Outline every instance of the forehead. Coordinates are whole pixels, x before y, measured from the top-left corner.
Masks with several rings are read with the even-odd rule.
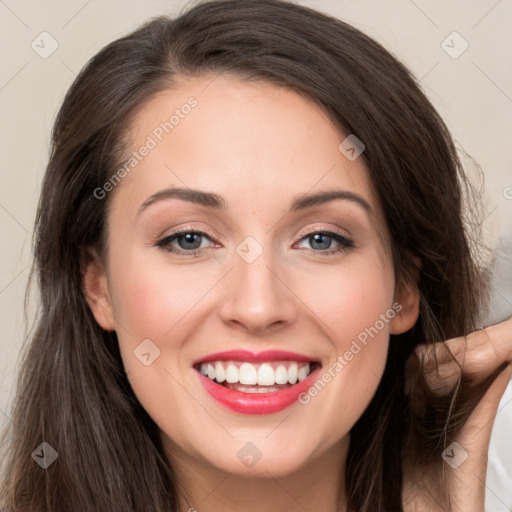
[[[123,157],[123,164],[127,171],[115,191],[114,203],[121,202],[131,208],[124,215],[135,215],[140,205],[152,194],[166,187],[193,188],[217,193],[226,198],[227,209],[234,211],[282,208],[292,202],[292,198],[305,193],[336,188],[359,194],[379,213],[379,206],[368,177],[362,157],[351,162],[338,148],[346,136],[335,127],[321,108],[290,89],[263,82],[250,82],[231,77],[210,75],[183,80],[171,89],[165,90],[147,102],[136,115],[129,129],[129,150]]]

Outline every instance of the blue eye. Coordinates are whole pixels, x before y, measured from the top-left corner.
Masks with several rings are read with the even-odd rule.
[[[201,231],[187,230],[172,233],[159,241],[155,245],[163,249],[180,257],[199,257],[205,247],[201,247],[204,239],[213,240],[207,233]],[[341,252],[354,247],[353,241],[338,233],[327,231],[317,231],[308,234],[300,239],[303,240],[310,240],[311,245],[317,249],[305,249],[309,253],[313,253],[319,255],[327,255]],[[332,249],[330,247],[333,240],[339,244],[339,247]],[[172,245],[175,241],[179,247]]]
[[[206,233],[199,231],[187,231],[176,232],[159,241],[156,245],[157,246],[165,248],[169,252],[174,253],[179,256],[191,257],[200,255],[201,251],[201,243],[203,237],[210,238]],[[175,241],[182,247],[176,248],[170,244]]]
[[[327,231],[319,231],[308,234],[300,240],[310,240],[313,247],[316,245],[318,249],[328,249],[321,252],[323,254],[329,254],[338,253],[354,247],[353,241],[338,233]],[[340,244],[339,248],[330,249],[330,245],[333,240]],[[313,252],[318,253],[319,251],[308,249],[308,252]]]

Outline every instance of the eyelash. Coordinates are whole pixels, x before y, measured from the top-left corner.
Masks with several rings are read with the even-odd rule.
[[[179,257],[199,257],[204,248],[195,249],[190,251],[178,250],[169,245],[169,244],[181,235],[188,234],[195,234],[205,236],[211,240],[215,241],[213,236],[208,233],[198,230],[185,229],[173,232],[156,243],[155,246],[160,247],[170,253],[172,253]],[[306,234],[305,236],[301,237],[299,241],[309,238],[317,234],[322,234],[328,236],[341,244],[339,248],[335,249],[323,250],[305,249],[307,253],[313,253],[316,255],[329,255],[339,253],[355,247],[354,242],[353,241],[338,233],[324,230],[318,230]]]

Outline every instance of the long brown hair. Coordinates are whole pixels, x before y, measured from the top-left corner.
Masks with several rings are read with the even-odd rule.
[[[419,318],[413,330],[391,338],[386,370],[371,404],[352,429],[346,476],[349,510],[361,512],[402,511],[403,466],[406,447],[414,445],[417,453],[434,453],[441,464],[438,449],[470,411],[469,400],[458,402],[459,415],[450,415],[445,402],[437,410],[433,399],[428,417],[417,415],[404,391],[406,362],[417,344],[466,334],[476,327],[484,288],[463,218],[463,195],[467,182],[449,131],[409,71],[379,44],[346,23],[306,7],[280,0],[216,0],[197,4],[174,19],[162,16],[149,21],[133,32],[107,45],[87,63],[68,91],[54,125],[50,160],[44,177],[35,226],[35,261],[30,277],[37,276],[40,293],[38,317],[23,358],[10,428],[6,434],[2,495],[7,511],[178,511],[180,487],[160,445],[157,426],[141,406],[126,379],[115,333],[100,329],[84,299],[80,272],[85,247],[94,247],[101,255],[107,243],[105,228],[110,195],[99,201],[94,193],[118,170],[133,117],[151,97],[182,79],[206,73],[231,74],[245,80],[261,80],[289,88],[319,105],[343,135],[354,134],[367,146],[362,156],[384,212],[392,243],[397,282],[411,281],[416,272],[421,301]],[[44,440],[55,449],[59,458],[43,471],[30,455]],[[421,260],[419,273],[414,261]]]

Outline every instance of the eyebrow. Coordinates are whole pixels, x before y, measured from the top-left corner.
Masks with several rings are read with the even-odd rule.
[[[177,199],[197,204],[217,210],[226,210],[226,203],[223,197],[217,194],[188,188],[177,188],[171,187],[157,192],[152,195],[142,203],[137,214],[138,217],[143,211],[156,202],[167,199]],[[363,197],[356,193],[346,190],[336,189],[334,190],[324,191],[313,194],[306,194],[300,195],[294,198],[288,212],[295,212],[330,202],[336,200],[345,200],[353,202],[363,208],[367,213],[371,213],[372,209],[370,205]]]

